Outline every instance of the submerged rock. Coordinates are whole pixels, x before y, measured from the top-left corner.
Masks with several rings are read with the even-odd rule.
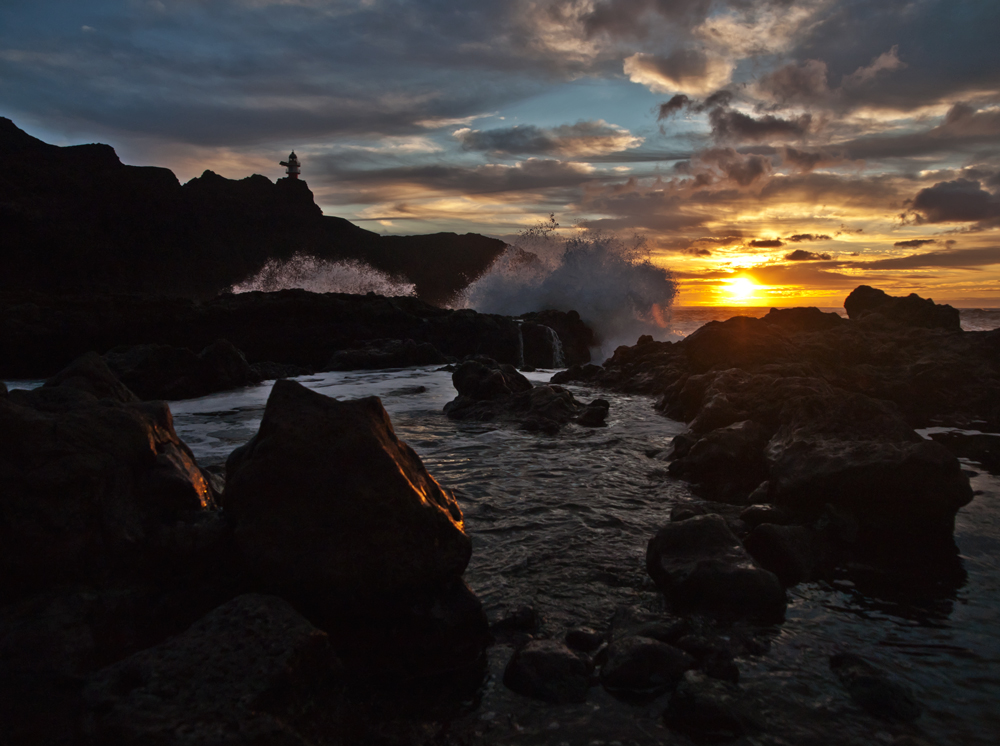
[[[646,558],[647,570],[672,607],[679,611],[704,614],[722,621],[745,620],[763,624],[780,623],[784,618],[786,603],[785,593],[777,577],[757,565],[721,516],[712,514],[667,524],[649,541]]]
[[[695,673],[689,673],[673,694],[664,715],[664,720],[668,727],[687,735],[697,742],[714,742],[731,741],[763,730],[761,718],[747,696],[737,685],[724,683]]]
[[[683,678],[684,672],[696,666],[695,659],[679,648],[658,640],[641,636],[628,636],[613,640],[607,651],[607,658],[601,669],[601,683],[609,692],[628,697],[654,697],[674,687]]]
[[[920,716],[922,709],[909,688],[898,681],[894,680],[883,670],[859,656],[851,653],[840,653],[830,657],[830,667],[855,702],[870,714],[885,720],[907,722],[914,720]]]
[[[746,549],[762,567],[774,573],[786,588],[800,583],[820,579],[828,576],[833,566],[833,552],[826,537],[809,527],[797,525],[785,526],[763,523],[754,528],[744,542]]]
[[[87,711],[85,730],[88,739],[99,743],[134,744],[292,744],[304,746],[308,741],[281,717],[284,706],[305,701],[339,675],[340,667],[326,636],[279,598],[248,593],[222,605],[179,636],[93,674],[84,692]]]
[[[575,652],[562,643],[550,640],[531,640],[514,652],[504,672],[503,684],[511,690],[523,695],[555,704],[582,702],[586,700],[593,664],[588,658]]]
[[[488,637],[487,621],[477,600],[460,580],[472,552],[457,501],[426,472],[418,456],[395,435],[387,414],[376,397],[341,402],[311,391],[293,381],[279,380],[273,386],[258,433],[227,460],[226,509],[234,521],[239,548],[264,589],[290,599],[331,635],[349,666],[361,675],[420,675],[466,667],[478,662]]]

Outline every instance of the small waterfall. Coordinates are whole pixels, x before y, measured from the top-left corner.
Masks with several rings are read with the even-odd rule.
[[[542,327],[548,330],[551,342],[552,350],[552,368],[563,368],[567,367],[563,348],[561,340],[555,330],[548,327]]]

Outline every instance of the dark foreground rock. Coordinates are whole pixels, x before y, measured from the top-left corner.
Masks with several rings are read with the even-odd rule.
[[[786,604],[785,592],[775,574],[758,567],[720,515],[704,515],[665,525],[649,542],[646,560],[647,570],[672,607],[681,612],[702,614],[727,622],[743,620],[764,624],[783,622]]]
[[[323,368],[329,371],[372,370],[418,366],[447,364],[450,360],[428,342],[418,343],[411,339],[404,340],[374,340],[367,342],[363,348],[337,351]]]
[[[503,680],[505,686],[520,694],[555,704],[582,702],[586,700],[593,664],[586,656],[575,652],[562,643],[550,640],[532,640],[516,650],[505,669]]]
[[[731,741],[764,730],[762,719],[747,696],[737,685],[725,683],[691,672],[673,693],[663,718],[669,728],[687,735],[697,742],[709,743]]]
[[[544,385],[534,386],[512,366],[500,364],[488,357],[464,361],[455,369],[452,379],[459,396],[444,406],[444,411],[451,419],[482,421],[510,421],[519,423],[522,429],[554,434],[565,424],[572,422],[589,427],[602,427],[609,411],[609,403],[601,398],[584,406],[566,389],[557,385]]]
[[[257,435],[231,455],[227,464],[226,508],[236,526],[236,536],[243,555],[264,589],[287,598],[333,637],[338,652],[357,675],[369,677],[404,677],[443,673],[478,665],[488,637],[487,621],[479,603],[460,579],[472,553],[457,501],[428,474],[413,450],[396,438],[387,414],[376,397],[340,403],[291,381],[277,381],[273,388]]]
[[[696,660],[679,648],[655,639],[637,635],[622,637],[612,642],[607,651],[607,658],[601,669],[601,683],[611,693],[628,698],[652,698],[673,688],[683,677],[685,671],[695,667]]]
[[[280,598],[249,593],[224,604],[174,639],[136,654],[94,674],[83,693],[86,706],[84,730],[88,742],[126,744],[284,744],[300,746],[308,742],[281,718],[283,708],[308,702],[315,692],[335,680],[341,668],[325,634],[311,625]]]

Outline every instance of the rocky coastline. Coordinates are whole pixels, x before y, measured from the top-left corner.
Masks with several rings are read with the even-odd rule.
[[[740,682],[740,659],[767,654],[768,636],[784,620],[788,588],[850,569],[954,587],[962,575],[952,534],[956,512],[975,496],[950,445],[920,438],[913,429],[938,422],[1000,424],[1000,332],[962,333],[953,308],[860,287],[845,302],[850,319],[809,309],[774,310],[766,318],[712,322],[677,344],[644,338],[596,367],[582,354],[591,339],[575,313],[546,312],[518,320],[430,307],[414,299],[284,293],[225,296],[207,303],[117,296],[79,298],[5,295],[0,327],[3,370],[54,373],[39,389],[0,391],[0,711],[4,743],[99,744],[490,744],[461,722],[485,676],[487,652],[498,643],[513,648],[502,683],[516,693],[552,706],[584,701],[594,685],[627,702],[646,702],[672,692],[662,719],[673,735],[698,742],[733,741],[767,732],[766,717]],[[680,505],[647,545],[646,571],[666,604],[659,614],[631,607],[558,638],[539,635],[537,614],[526,606],[490,623],[463,576],[473,550],[458,502],[399,437],[377,397],[339,402],[286,379],[275,382],[256,435],[230,455],[223,474],[203,470],[175,431],[167,399],[245,385],[271,372],[292,376],[300,370],[391,367],[451,363],[457,396],[444,410],[452,418],[509,422],[544,439],[569,426],[600,427],[609,413],[607,401],[578,402],[564,384],[580,383],[655,396],[659,411],[690,426],[669,451],[646,454],[671,477],[691,482],[700,500]],[[919,719],[922,706],[899,678],[851,652],[831,657],[830,669],[860,708],[891,724]],[[555,361],[554,338],[570,367],[547,384],[532,385],[514,366]]]

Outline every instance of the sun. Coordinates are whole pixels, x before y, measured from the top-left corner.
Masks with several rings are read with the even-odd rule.
[[[731,280],[727,280],[728,286],[725,291],[728,297],[733,300],[740,301],[746,301],[752,299],[755,295],[758,285],[750,279],[746,277],[739,277]]]

